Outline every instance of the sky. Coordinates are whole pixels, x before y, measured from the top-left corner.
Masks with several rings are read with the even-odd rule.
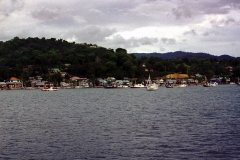
[[[96,44],[103,47],[112,49],[121,48],[126,49],[128,53],[154,53],[152,52],[164,53],[177,51],[194,52],[198,53],[200,52],[207,53],[218,56],[226,54],[235,57],[240,57],[240,0],[0,0],[0,41],[7,41],[13,39],[14,37],[25,38],[31,37],[64,39],[70,42]]]

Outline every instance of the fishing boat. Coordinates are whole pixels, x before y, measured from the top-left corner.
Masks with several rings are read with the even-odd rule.
[[[146,89],[147,87],[147,91],[154,91],[158,89],[158,84],[154,83],[152,83],[150,76],[150,74],[147,82],[148,82]]]

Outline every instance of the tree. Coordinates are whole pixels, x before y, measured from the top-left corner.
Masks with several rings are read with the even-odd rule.
[[[209,81],[212,77],[213,77],[214,73],[212,70],[208,70],[206,73],[206,76]]]
[[[188,74],[189,70],[190,70],[190,66],[189,66],[184,63],[180,64],[179,64],[176,69],[177,72],[184,74]]]
[[[117,48],[116,51],[118,53],[123,53],[127,54],[127,50],[122,48]]]
[[[240,65],[239,67],[233,68],[233,72],[236,77],[240,77]]]
[[[154,68],[159,72],[160,71],[165,71],[165,67],[163,63],[161,62],[157,62],[154,64]]]
[[[117,67],[115,62],[111,61],[108,61],[105,65],[107,69],[108,72],[112,74],[115,70],[116,72]]]

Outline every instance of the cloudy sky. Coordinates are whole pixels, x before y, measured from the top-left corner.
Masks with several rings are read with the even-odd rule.
[[[202,52],[214,55],[220,55],[227,54],[236,57],[240,57],[240,0],[0,0],[0,41],[5,41],[10,40],[17,36],[20,38],[35,37],[56,38],[78,43],[90,43],[109,48],[115,49],[120,47],[127,49],[128,53],[147,53],[158,52],[162,53],[178,51],[195,52]]]

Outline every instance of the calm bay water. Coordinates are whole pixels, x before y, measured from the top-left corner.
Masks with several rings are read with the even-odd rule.
[[[44,92],[40,90],[30,90],[0,91],[0,159],[104,159],[134,159],[138,160],[145,159],[240,159],[240,87],[235,85],[220,85],[215,87],[192,86],[184,88],[169,88],[161,87],[156,91],[146,91],[146,89],[105,89],[101,88],[95,89],[63,89],[56,92]]]

